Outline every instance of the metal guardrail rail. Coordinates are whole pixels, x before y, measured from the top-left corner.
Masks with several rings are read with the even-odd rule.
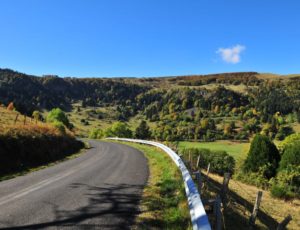
[[[160,143],[156,142],[143,140],[124,138],[107,138],[107,139],[123,141],[132,142],[150,145],[158,147],[165,151],[172,159],[181,171],[183,179],[190,212],[192,225],[194,230],[199,230],[197,229],[206,230],[211,230],[210,224],[198,191],[196,185],[195,185],[189,172],[182,160],[173,150],[166,146]]]

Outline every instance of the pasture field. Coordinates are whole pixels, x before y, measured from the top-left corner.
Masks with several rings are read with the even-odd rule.
[[[238,162],[241,161],[245,160],[250,146],[250,143],[244,143],[236,142],[225,140],[219,140],[221,141],[209,142],[189,142],[187,141],[179,142],[179,146],[178,144],[179,149],[192,148],[204,148],[217,151],[225,151],[230,155],[234,157]]]

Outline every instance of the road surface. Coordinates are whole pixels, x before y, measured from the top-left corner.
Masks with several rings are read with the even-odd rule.
[[[147,161],[141,152],[125,145],[114,143],[91,141],[91,149],[77,158],[62,162],[54,166],[6,181],[0,182],[0,229],[130,229],[134,221],[134,217],[139,212],[138,208],[141,195],[143,188],[147,181],[148,175],[148,170]]]

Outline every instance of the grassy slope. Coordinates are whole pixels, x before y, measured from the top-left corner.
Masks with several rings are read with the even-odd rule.
[[[116,117],[116,108],[112,107],[89,107],[83,108],[78,104],[73,104],[73,108],[72,111],[67,113],[69,118],[70,122],[75,125],[75,131],[78,136],[88,137],[90,130],[98,128],[104,130],[112,125],[113,123],[117,121]],[[135,130],[135,129],[144,117],[141,115],[137,115],[137,116],[130,118],[128,122],[127,122],[131,129],[131,130]],[[148,125],[152,128],[156,126],[154,122],[147,121]],[[89,123],[87,125],[80,121],[83,119]],[[99,119],[98,117],[99,113],[103,115],[103,118]],[[78,112],[76,107],[80,106],[80,111]],[[97,113],[90,112],[94,111]],[[43,114],[46,116],[46,113]]]
[[[0,175],[0,181],[8,179],[34,171],[47,167],[64,160],[76,157],[81,153],[80,148],[74,147],[80,145],[68,130],[66,134],[62,134],[59,130],[48,124],[35,121],[29,117],[26,117],[26,122],[24,126],[24,122],[25,116],[20,114],[15,125],[14,121],[18,112],[14,111],[10,111],[3,107],[0,107],[0,150],[5,152],[9,150],[9,155],[15,155],[15,160],[23,161],[24,159],[21,155],[26,155],[32,160],[38,158],[34,155],[40,153],[45,153],[47,158],[44,162],[34,163],[25,159],[27,163],[20,167],[16,170],[13,170]],[[57,149],[56,155],[50,156],[55,151],[46,151],[49,149]],[[61,143],[54,148],[52,145],[58,142]],[[34,154],[35,150],[39,151]],[[26,149],[23,148],[25,144]]]
[[[0,130],[4,127],[2,126],[10,125],[14,125],[14,123],[16,116],[19,113],[15,111],[10,111],[5,108],[0,106]],[[24,124],[24,116],[19,114],[18,119],[16,123],[17,125],[21,125]],[[30,117],[26,117],[26,124],[35,124],[35,120],[34,122]]]
[[[229,184],[229,188],[232,194],[229,199],[230,201],[228,210],[225,213],[225,223],[226,229],[243,229],[247,223],[252,211],[253,205],[255,201],[257,192],[261,190],[254,186],[248,185],[235,180],[231,179]],[[300,229],[300,200],[296,199],[289,201],[280,200],[272,197],[271,196],[269,191],[263,191],[263,195],[261,204],[260,209],[256,223],[258,225],[258,229],[275,229],[277,225],[276,221],[277,222],[281,222],[288,214],[291,214],[293,219],[288,225],[288,229],[294,229],[292,230]],[[214,174],[210,174],[210,178],[215,181],[221,186],[223,179],[223,177]]]
[[[148,160],[150,175],[148,183],[144,190],[141,206],[142,212],[137,218],[137,229],[191,229],[190,218],[181,173],[169,157],[161,150],[157,148],[144,145],[123,142],[126,144],[138,149],[144,153]]]

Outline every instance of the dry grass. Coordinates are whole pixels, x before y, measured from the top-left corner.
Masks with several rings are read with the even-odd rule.
[[[257,77],[258,79],[269,80],[278,80],[280,79],[285,80],[300,76],[300,74],[294,74],[282,75],[270,73],[260,73]]]
[[[15,136],[29,136],[33,137],[50,136],[59,136],[66,135],[61,133],[58,129],[49,124],[44,123],[40,121],[36,122],[33,118],[27,117],[15,111],[10,111],[3,107],[0,107],[0,135]],[[73,136],[73,132],[72,134],[69,130],[66,130],[66,134],[69,136]],[[15,124],[15,120],[17,115],[18,115],[18,119]]]
[[[256,224],[258,229],[275,229],[278,223],[282,221],[288,214],[291,214],[293,219],[288,225],[288,229],[294,229],[292,230],[300,229],[300,200],[296,199],[289,201],[280,200],[272,197],[269,191],[263,191],[263,196],[258,217]],[[242,229],[244,224],[247,224],[250,215],[254,204],[257,192],[261,190],[254,186],[248,185],[235,180],[231,179],[229,184],[230,194],[230,199],[228,212],[225,211],[225,225],[226,229]],[[213,174],[209,176],[211,181],[215,181],[220,187],[224,178],[223,177]]]
[[[24,120],[26,117],[26,124],[35,124],[35,121],[28,117],[22,115],[16,111],[12,111],[8,110],[4,107],[1,107],[0,105],[0,126],[7,125],[13,125],[15,124],[14,122],[16,118],[17,114],[18,115],[18,119],[16,122],[16,124],[19,124],[19,125],[24,124]]]

